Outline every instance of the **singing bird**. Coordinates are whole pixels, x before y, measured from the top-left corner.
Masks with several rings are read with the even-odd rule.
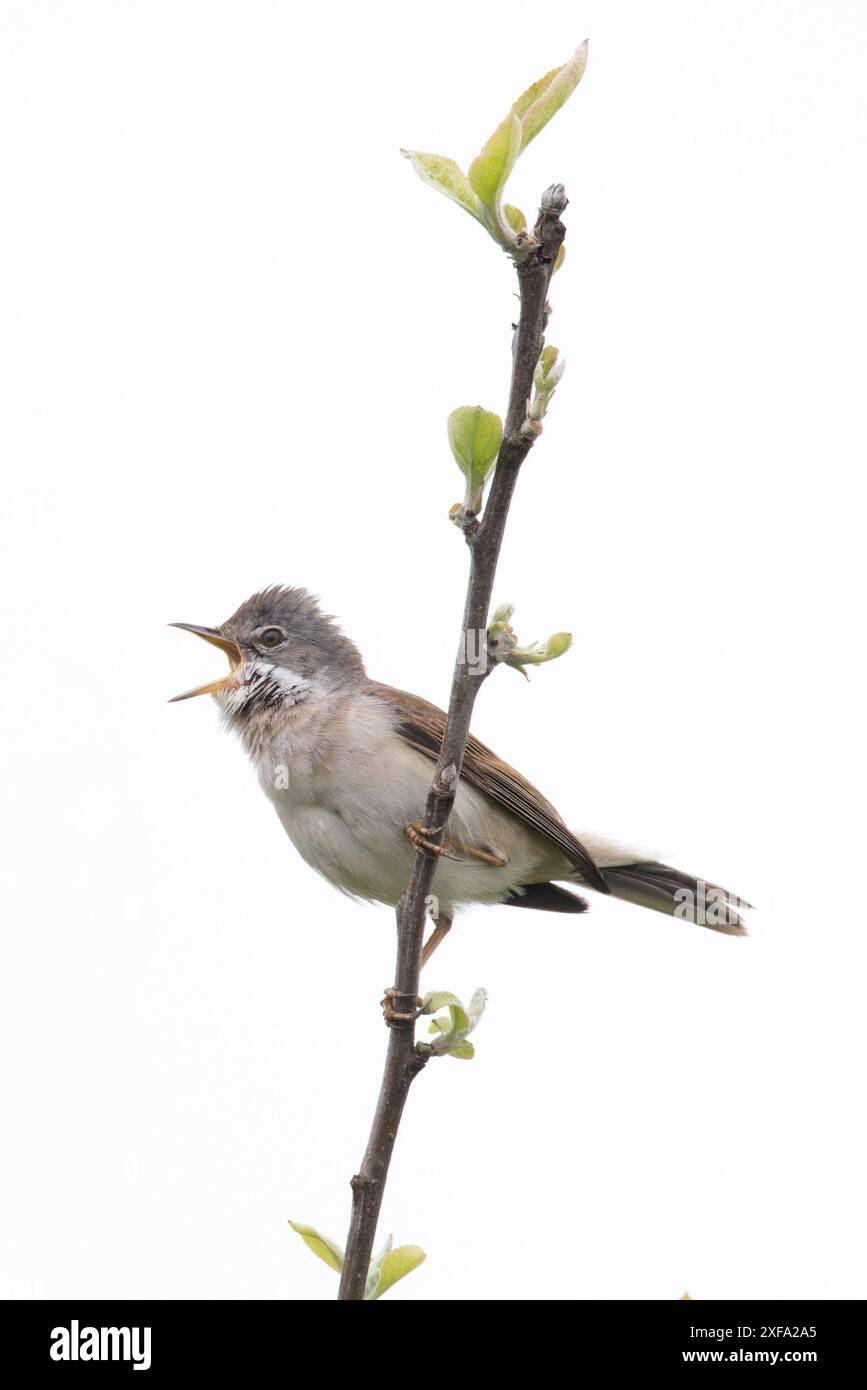
[[[425,829],[417,819],[426,799],[445,726],[445,713],[422,698],[369,679],[359,650],[305,589],[274,586],[251,597],[219,628],[173,623],[223,650],[231,668],[224,677],[173,698],[180,700],[211,693],[227,724],[240,738],[292,844],[306,862],[346,895],[396,906],[407,884],[415,852],[425,844]],[[574,835],[552,805],[520,774],[471,735],[435,878],[438,913],[423,956],[426,961],[450,928],[456,910],[467,904],[498,904],[560,912],[584,913],[588,902],[565,884],[592,890],[698,923],[730,935],[745,935],[739,901],[730,893],[595,835]]]

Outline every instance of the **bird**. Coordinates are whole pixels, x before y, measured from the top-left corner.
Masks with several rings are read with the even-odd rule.
[[[209,693],[218,704],[224,725],[238,735],[289,838],[302,859],[343,894],[396,907],[407,885],[415,854],[422,848],[438,852],[432,931],[422,951],[425,964],[449,932],[457,911],[479,903],[563,913],[587,911],[586,889],[681,918],[734,937],[747,934],[741,910],[750,906],[728,891],[596,834],[574,835],[553,805],[522,775],[470,734],[443,845],[438,849],[428,841],[418,817],[426,799],[445,729],[446,714],[424,698],[368,678],[360,650],[305,588],[274,585],[251,596],[220,627],[172,623],[222,650],[230,661],[228,674],[172,698],[174,702]]]

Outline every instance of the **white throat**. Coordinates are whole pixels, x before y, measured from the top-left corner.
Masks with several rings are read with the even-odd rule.
[[[314,688],[313,683],[301,675],[286,668],[261,659],[256,659],[245,663],[237,668],[234,681],[216,692],[214,698],[228,717],[239,717],[261,710],[291,707],[307,700]]]

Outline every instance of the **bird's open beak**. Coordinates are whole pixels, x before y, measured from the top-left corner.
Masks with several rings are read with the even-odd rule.
[[[185,700],[195,696],[214,693],[235,684],[235,673],[243,662],[243,654],[237,643],[225,637],[218,631],[210,628],[184,623],[174,623],[170,625],[192,633],[224,651],[229,658],[230,670],[228,674],[217,680],[175,696],[168,702],[175,702]]]

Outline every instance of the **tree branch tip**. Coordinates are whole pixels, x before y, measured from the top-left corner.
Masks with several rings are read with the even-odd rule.
[[[565,211],[569,201],[563,183],[556,183],[547,187],[541,196],[540,205],[541,210],[545,212],[552,212],[558,216]]]

